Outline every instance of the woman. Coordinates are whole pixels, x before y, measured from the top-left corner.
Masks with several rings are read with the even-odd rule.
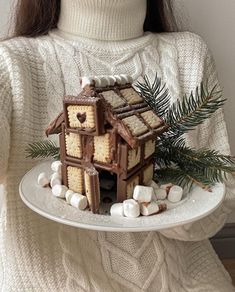
[[[79,76],[90,75],[129,74],[136,80],[145,74],[153,81],[156,71],[166,83],[174,99],[195,89],[200,82],[208,79],[209,87],[218,82],[213,61],[208,49],[200,37],[190,33],[144,33],[144,31],[159,32],[172,30],[170,2],[161,0],[36,0],[21,0],[18,5],[16,21],[15,37],[0,44],[0,138],[0,181],[5,187],[5,203],[1,213],[0,256],[0,283],[1,291],[178,291],[234,291],[229,277],[206,239],[214,234],[223,226],[234,200],[231,183],[227,190],[227,195],[223,206],[212,215],[198,222],[179,228],[147,233],[129,233],[123,234],[95,232],[66,227],[42,218],[29,210],[21,201],[18,194],[18,185],[22,176],[33,164],[31,160],[25,158],[24,151],[28,143],[40,140],[44,135],[43,130],[60,111],[62,97],[66,94],[77,95],[80,90]],[[188,136],[188,143],[195,147],[209,146],[217,149],[224,153],[228,153],[229,149],[223,116],[221,111],[209,121]]]

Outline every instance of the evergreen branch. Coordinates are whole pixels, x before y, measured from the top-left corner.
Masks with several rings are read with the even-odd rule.
[[[138,90],[140,95],[144,98],[145,102],[152,108],[159,117],[163,117],[166,113],[170,105],[170,99],[169,90],[167,89],[165,83],[163,86],[160,77],[159,79],[156,73],[156,75],[153,84],[151,84],[147,76],[144,76],[144,83],[142,83],[138,82],[136,86]]]
[[[60,155],[60,148],[56,146],[56,145],[53,141],[49,140],[45,141],[42,141],[29,144],[25,151],[27,155],[27,158],[30,158],[29,157],[34,159],[37,158],[45,158],[52,157],[55,159],[59,159]]]
[[[233,157],[222,155],[217,151],[208,149],[201,149],[197,150],[186,147],[184,139],[180,139],[174,142],[165,140],[163,140],[160,142],[156,151],[156,162],[159,166],[168,167],[175,165],[181,169],[186,172],[193,170],[196,171],[204,176],[204,178],[210,179],[211,182],[222,182],[226,178],[226,174],[231,173],[235,173],[235,160]]]
[[[166,126],[167,136],[171,136],[178,137],[187,132],[191,130],[195,129],[195,127],[203,123],[206,119],[210,118],[213,113],[223,106],[226,100],[222,98],[221,91],[217,91],[217,85],[215,86],[209,91],[201,83],[201,86],[196,88],[195,94],[191,93],[189,97],[185,95],[182,100],[178,100],[171,105],[164,119]]]

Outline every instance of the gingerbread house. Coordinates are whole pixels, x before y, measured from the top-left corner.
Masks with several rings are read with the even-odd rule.
[[[155,152],[155,144],[156,138],[163,126],[163,122],[150,108],[136,90],[135,90],[129,77],[124,75],[119,76],[114,76],[87,78],[82,79],[83,91],[77,96],[65,96],[63,101],[64,107],[63,111],[50,125],[46,131],[47,135],[60,133],[60,147],[61,161],[63,165],[62,170],[63,184],[75,192],[83,194],[87,196],[90,208],[93,213],[98,213],[100,202],[102,186],[106,189],[104,181],[112,181],[110,188],[116,195],[116,201],[121,202],[132,197],[134,187],[139,184],[146,185],[152,180],[153,174],[153,156]]]

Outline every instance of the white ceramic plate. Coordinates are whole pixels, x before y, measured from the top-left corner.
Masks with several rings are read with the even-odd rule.
[[[50,188],[42,188],[37,185],[37,178],[39,173],[46,172],[49,176],[51,173],[50,166],[50,162],[44,162],[35,167],[24,176],[19,187],[21,198],[28,207],[37,213],[51,220],[76,227],[81,228],[94,230],[107,231],[130,232],[149,231],[165,229],[186,224],[200,219],[206,216],[215,210],[222,203],[225,192],[225,188],[223,184],[218,184],[213,188],[212,192],[207,192],[196,186],[179,205],[169,204],[169,210],[161,214],[155,215],[149,217],[127,218],[112,217],[108,215],[103,215],[93,214],[89,211],[80,211],[67,204],[65,200],[59,199],[52,195]]]

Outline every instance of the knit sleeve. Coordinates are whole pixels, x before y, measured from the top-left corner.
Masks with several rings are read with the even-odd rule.
[[[176,228],[164,230],[160,233],[167,237],[187,241],[197,241],[212,237],[214,235],[223,227],[230,213],[235,207],[235,181],[233,177],[231,177],[225,182],[226,188],[226,193],[224,201],[220,207],[208,216],[198,221]],[[189,145],[196,148],[209,148],[218,150],[221,154],[230,155],[230,147],[229,147],[227,131],[224,119],[223,111],[219,110],[209,119],[186,137]],[[219,84],[216,70],[214,60],[207,48],[207,51],[204,63],[202,78],[203,83],[208,82],[208,87],[212,88],[215,84]]]
[[[5,177],[8,166],[8,162],[10,145],[10,126],[11,122],[12,102],[12,95],[11,84],[9,74],[9,66],[8,62],[10,60],[6,53],[4,48],[0,46],[0,185]]]

